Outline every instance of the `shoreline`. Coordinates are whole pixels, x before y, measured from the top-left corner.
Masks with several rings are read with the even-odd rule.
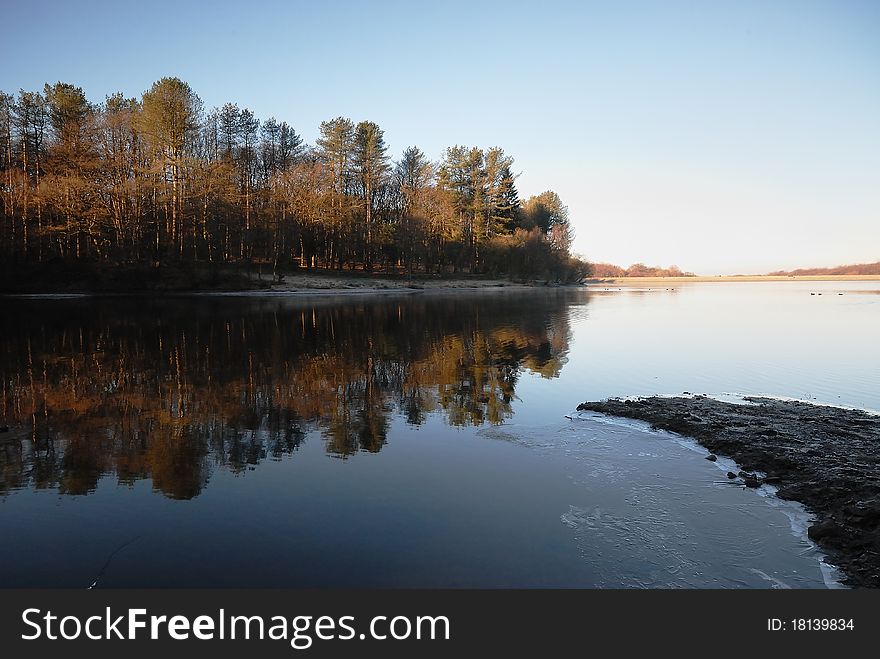
[[[692,438],[712,453],[731,458],[741,467],[738,474],[727,474],[730,480],[745,487],[758,488],[766,484],[777,488],[777,497],[802,503],[814,518],[807,535],[827,554],[829,561],[841,569],[848,586],[880,588],[880,422],[880,418],[864,411],[808,403],[746,396],[746,404],[725,402],[703,396],[685,397],[652,396],[638,399],[613,399],[582,403],[576,409],[649,422],[652,428]]]
[[[579,283],[564,284],[544,281],[516,281],[507,279],[472,277],[435,277],[423,275],[408,277],[397,275],[370,275],[359,273],[298,273],[285,276],[280,283],[266,275],[253,277],[243,276],[232,281],[227,279],[215,286],[187,285],[179,279],[159,280],[151,286],[136,286],[126,282],[104,282],[94,285],[52,285],[33,288],[0,289],[0,298],[131,296],[218,295],[291,295],[412,294],[434,292],[495,291],[527,291],[551,289],[579,289],[592,291],[614,287],[622,288],[669,287],[700,283],[811,282],[880,282],[880,275],[768,276],[728,276],[591,278]]]
[[[236,286],[220,285],[215,287],[197,286],[157,286],[151,287],[109,286],[54,288],[31,290],[10,290],[0,291],[0,298],[69,298],[92,297],[216,295],[221,296],[311,296],[409,294],[487,291],[531,291],[551,289],[588,289],[584,284],[561,284],[541,281],[527,282],[493,278],[465,277],[440,278],[419,276],[408,278],[388,277],[353,274],[325,274],[304,273],[285,276],[280,283],[267,276],[239,279]]]
[[[653,284],[659,285],[699,283],[731,283],[778,282],[818,282],[822,281],[839,282],[880,281],[880,275],[812,275],[790,276],[764,275],[720,275],[716,276],[668,277],[635,277],[595,278],[587,279],[584,283],[588,286],[605,286],[609,285],[624,286],[643,286]]]

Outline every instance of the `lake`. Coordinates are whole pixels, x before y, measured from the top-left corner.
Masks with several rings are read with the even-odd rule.
[[[880,282],[683,283],[660,288],[566,289],[383,294],[374,296],[215,295],[156,298],[97,297],[4,299],[0,331],[0,422],[10,428],[0,435],[0,587],[699,587],[820,588],[836,586],[835,575],[805,534],[808,517],[799,505],[725,482],[726,462],[710,463],[695,443],[630,422],[572,413],[580,401],[657,393],[762,394],[880,410]]]

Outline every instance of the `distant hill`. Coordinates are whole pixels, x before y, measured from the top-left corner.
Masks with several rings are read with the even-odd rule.
[[[641,263],[634,264],[627,268],[607,263],[591,263],[591,276],[597,278],[642,277],[691,277],[696,276],[691,272],[682,272],[678,266],[672,265],[667,268],[663,268],[658,266],[647,266]]]
[[[790,271],[776,271],[767,274],[774,276],[793,276],[838,275],[880,275],[880,261],[874,263],[845,265],[829,268],[803,268]]]

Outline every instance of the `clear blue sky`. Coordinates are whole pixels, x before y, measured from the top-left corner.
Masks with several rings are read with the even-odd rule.
[[[259,115],[286,120],[313,143],[320,121],[340,115],[379,122],[395,155],[413,143],[437,160],[448,145],[501,146],[516,159],[521,197],[553,188],[568,203],[577,234],[575,249],[595,261],[676,265],[705,274],[766,271],[777,268],[880,260],[880,2],[741,1],[737,2],[478,2],[188,2],[75,2],[3,0],[4,37],[0,46],[0,89],[12,92],[59,80],[79,85],[95,102],[116,91],[137,97],[161,76],[177,76],[190,83],[209,109],[231,100]]]

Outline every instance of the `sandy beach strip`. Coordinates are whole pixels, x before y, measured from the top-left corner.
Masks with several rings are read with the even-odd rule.
[[[720,275],[718,276],[669,277],[629,277],[588,279],[584,283],[591,287],[605,287],[609,286],[628,287],[634,287],[684,285],[695,283],[731,283],[760,282],[787,282],[796,281],[807,282],[812,281],[847,282],[870,281],[880,281],[880,275],[824,275],[790,276],[748,275]]]

